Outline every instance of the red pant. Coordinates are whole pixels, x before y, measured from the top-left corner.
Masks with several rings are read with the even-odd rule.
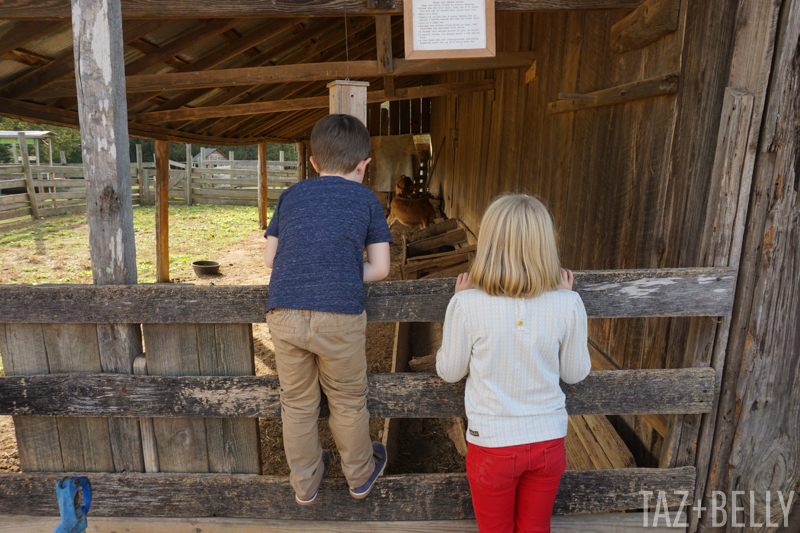
[[[469,443],[466,463],[473,504],[480,533],[541,533],[550,533],[550,520],[559,483],[566,466],[564,438],[541,442],[500,448],[486,448]]]

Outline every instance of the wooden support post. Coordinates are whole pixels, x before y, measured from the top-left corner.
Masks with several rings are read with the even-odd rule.
[[[279,161],[282,162],[285,160],[285,154],[283,150],[282,150],[280,151],[279,152]],[[280,169],[281,171],[285,170],[285,166],[284,165],[280,165]]]
[[[375,25],[377,48],[377,52],[378,70],[380,74],[393,74],[392,32],[391,25],[391,17],[388,15],[375,16]],[[387,96],[393,96],[395,92],[394,83],[394,77],[391,75],[387,75],[383,77],[384,85],[384,91]]]
[[[139,202],[140,206],[146,205],[149,191],[149,184],[144,172],[143,162],[142,145],[138,142],[136,145],[136,170],[139,187]]]
[[[145,473],[151,473],[159,472],[159,463],[155,436],[153,418],[142,417],[138,419],[140,427],[141,433]],[[136,357],[134,361],[134,375],[144,376],[148,375],[145,355],[143,354]]]
[[[310,162],[309,157],[313,156],[310,147],[310,141],[304,141],[304,145],[305,147],[304,151],[306,155],[306,159],[307,177],[310,178],[318,177],[319,175],[315,168]]]
[[[369,82],[346,80],[337,80],[327,84],[330,92],[330,105],[329,110],[330,114],[347,114],[357,117],[366,127],[367,119],[367,89]]]
[[[132,196],[129,147],[121,10],[119,0],[73,0],[72,27],[76,84],[82,89],[77,94],[84,173],[86,180],[86,199],[93,278],[96,285],[137,284],[137,276],[132,207]],[[143,351],[139,324],[112,324],[97,325],[97,334],[101,365],[104,372],[131,374],[134,357]],[[139,428],[135,421],[111,417],[108,421],[114,468],[118,471],[143,471],[143,464]]]
[[[156,184],[155,188],[156,222],[156,282],[161,283],[166,283],[170,281],[169,274],[169,210],[169,141],[155,140]],[[201,156],[203,152],[201,148]]]
[[[200,150],[200,154],[199,159],[198,168],[205,168],[206,151],[205,147],[201,147]]]
[[[187,205],[192,206],[192,183],[191,185],[192,177],[192,145],[187,143],[185,146],[186,148],[186,152],[185,183],[185,200]]]
[[[20,148],[23,171],[25,177],[27,190],[31,207],[31,215],[34,220],[39,219],[38,208],[38,203],[35,192],[28,153],[26,136],[24,132],[18,132],[18,139]]]
[[[267,147],[265,142],[258,143],[258,209],[259,223],[262,229],[267,227],[267,207],[268,199],[267,176]]]
[[[296,143],[296,148],[298,165],[297,168],[297,177],[299,181],[306,179],[306,162],[305,143],[301,141]]]
[[[235,160],[234,151],[229,151],[228,156],[229,154],[229,159],[232,163]]]

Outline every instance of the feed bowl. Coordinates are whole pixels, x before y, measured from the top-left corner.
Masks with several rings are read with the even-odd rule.
[[[220,263],[214,261],[203,260],[199,261],[194,261],[191,265],[196,275],[200,276],[203,275],[212,275],[219,274]]]

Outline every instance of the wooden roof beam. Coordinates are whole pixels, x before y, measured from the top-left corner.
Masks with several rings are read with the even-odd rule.
[[[0,115],[19,119],[35,123],[40,123],[79,128],[78,112],[46,106],[39,104],[19,101],[0,97]],[[206,136],[156,126],[133,123],[128,123],[129,136],[148,139],[168,140],[172,142],[205,143],[228,145],[241,144],[252,144],[252,138],[245,143],[238,139]],[[290,139],[276,138],[268,138],[264,137],[257,140],[281,143],[294,142]]]
[[[309,42],[315,37],[328,30],[336,26],[336,21],[331,20],[314,24],[302,30],[294,36],[248,60],[241,68],[261,67],[263,65],[276,61],[278,57],[295,48]],[[209,88],[206,87],[195,90],[186,92],[171,99],[167,104],[161,106],[156,110],[165,110],[178,108],[200,98],[209,92]],[[234,92],[236,96],[245,92],[251,87],[246,88],[237,88]]]
[[[391,74],[393,70],[392,35],[391,17],[387,15],[375,16],[375,24],[377,53],[378,71],[383,74]],[[384,89],[387,95],[392,95],[394,92],[394,78],[391,76],[384,76]]]
[[[342,35],[334,34],[319,40],[315,44],[285,58],[294,63],[303,63],[310,62],[314,59],[319,59],[318,54],[326,52],[332,55],[327,59],[334,60],[346,59],[345,42],[353,44],[351,50],[354,60],[360,59],[372,52],[373,46],[368,50],[363,50],[359,47],[366,42],[374,43],[374,34],[371,30],[373,25],[370,19],[365,17],[360,20],[348,25],[348,33],[349,37],[346,41]],[[240,104],[253,102],[265,99],[273,100],[287,98],[291,96],[310,96],[307,90],[310,86],[320,90],[327,90],[316,82],[308,82],[299,86],[275,85],[263,86],[252,91],[235,103]],[[220,121],[212,120],[200,125],[199,131],[205,131],[214,125],[213,134],[220,134],[245,121],[242,117],[234,117],[214,126]],[[362,30],[366,30],[362,36],[356,35]],[[399,23],[398,28],[402,27]]]
[[[268,96],[273,99],[278,98],[284,98],[294,94],[298,88],[286,91],[286,85],[271,84],[260,88],[258,86],[234,87],[203,104],[209,106],[226,104],[231,102],[238,103],[249,103]],[[296,49],[292,52],[280,58],[280,62],[291,64],[305,63],[316,58],[318,53],[325,51],[332,52],[339,49],[332,47],[340,45],[343,51],[344,37],[335,33],[321,38],[309,46],[303,46],[299,48],[294,44],[284,50]],[[348,25],[348,32],[355,32],[365,27],[371,26],[367,20]],[[198,131],[203,131],[213,126],[219,120],[210,120],[197,126]],[[275,92],[281,92],[279,97]],[[318,32],[318,36],[325,32]],[[340,58],[344,58],[344,54],[341,54]],[[174,110],[174,106],[169,106]]]
[[[296,23],[285,20],[270,20],[255,27],[251,31],[240,37],[229,45],[224,45],[213,52],[177,70],[181,72],[190,72],[208,70],[237,55],[252,50],[256,50],[255,46],[278,35]],[[128,106],[129,110],[161,94],[161,91],[151,93],[140,93],[128,97]],[[229,33],[225,32],[223,36]]]
[[[378,77],[380,73],[375,59],[346,62],[328,62],[308,64],[300,64],[194,72],[127,76],[126,86],[129,93],[232,86],[253,85],[343,78],[349,73],[350,77],[357,78]],[[529,67],[535,59],[535,52],[500,52],[493,58],[481,58],[408,61],[404,59],[393,59],[393,76],[400,76],[465,71],[510,69]],[[73,82],[55,82],[45,91],[36,93],[36,98],[74,96],[76,89]]]
[[[299,16],[303,15],[341,17],[344,12],[354,15],[403,14],[403,0],[396,0],[394,9],[372,9],[368,7],[368,0],[318,0],[311,2],[307,0],[283,0],[279,2],[244,1],[240,2],[220,2],[216,0],[150,0],[146,2],[139,0],[122,0],[122,14],[125,19],[163,18],[168,19],[229,18],[252,17]],[[635,9],[641,4],[643,0],[496,0],[495,5],[498,11],[578,10],[592,9]],[[16,0],[3,7],[4,19],[53,19],[70,17],[70,0],[51,0],[44,10],[40,0]]]

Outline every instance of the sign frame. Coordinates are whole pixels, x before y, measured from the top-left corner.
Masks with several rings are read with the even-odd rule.
[[[495,10],[495,0],[481,0],[485,3],[486,37],[486,48],[465,49],[419,50],[414,50],[413,9],[414,0],[404,0],[404,34],[405,58],[410,60],[491,57],[496,57],[496,33]]]

